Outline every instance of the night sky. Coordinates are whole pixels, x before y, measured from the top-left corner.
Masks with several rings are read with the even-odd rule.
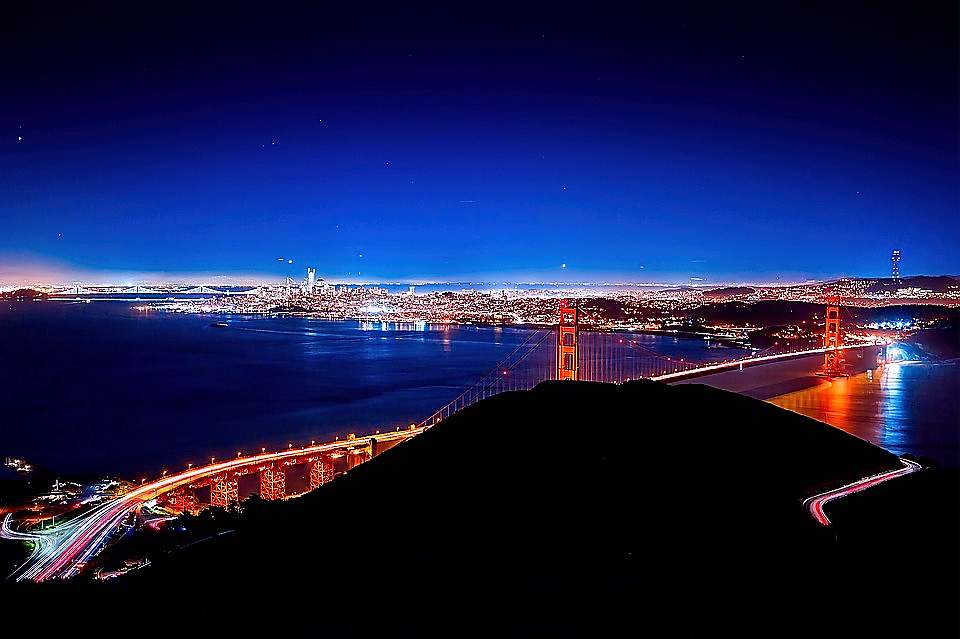
[[[350,16],[317,5],[270,2],[248,10],[225,4],[198,14],[187,6],[153,2],[156,13],[134,13],[130,6],[77,4],[60,12],[4,13],[0,27],[0,282],[25,277],[188,277],[196,273],[301,277],[308,264],[332,280],[686,281],[691,275],[713,282],[888,274],[890,249],[902,249],[904,274],[960,273],[958,188],[958,59],[956,3],[820,3],[694,4],[632,12],[585,2],[574,9],[555,4],[524,12],[514,4],[456,3],[488,11],[416,8],[404,2]]]

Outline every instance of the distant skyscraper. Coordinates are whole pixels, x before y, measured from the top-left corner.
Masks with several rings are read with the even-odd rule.
[[[891,273],[894,280],[900,280],[900,270],[899,265],[901,257],[901,253],[900,250],[893,250],[891,259],[892,269]]]
[[[316,283],[316,268],[307,268],[307,292],[313,294]]]

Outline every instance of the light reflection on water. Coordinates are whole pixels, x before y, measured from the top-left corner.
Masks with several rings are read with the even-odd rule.
[[[907,453],[932,458],[942,465],[957,467],[960,454],[960,361],[941,363],[908,362],[888,364],[876,370],[850,377],[825,381],[817,386],[771,399],[771,403],[825,422],[900,455]]]

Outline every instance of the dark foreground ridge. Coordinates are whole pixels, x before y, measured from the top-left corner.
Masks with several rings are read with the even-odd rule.
[[[475,405],[302,498],[285,502],[249,502],[235,531],[152,560],[152,566],[108,583],[46,584],[19,592],[69,601],[91,598],[115,608],[148,601],[153,611],[234,609],[233,621],[297,612],[333,628],[368,628],[371,623],[401,632],[453,614],[452,635],[487,624],[496,631],[592,634],[603,625],[627,623],[636,631],[666,623],[682,634],[728,627],[772,635],[805,626],[818,635],[898,620],[913,627],[956,623],[956,490],[935,471],[924,471],[876,493],[837,502],[831,528],[818,526],[801,506],[805,496],[900,465],[894,455],[831,427],[762,402],[698,385],[669,386],[649,381],[615,385],[551,381],[528,392],[505,393]],[[897,607],[878,611],[878,602],[896,600]]]

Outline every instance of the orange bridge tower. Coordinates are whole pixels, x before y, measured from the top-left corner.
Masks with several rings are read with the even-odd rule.
[[[557,360],[557,380],[577,380],[579,376],[579,363],[578,340],[579,327],[578,316],[578,309],[575,304],[571,306],[566,300],[560,301],[558,333]]]
[[[825,350],[824,361],[821,374],[828,376],[839,376],[844,375],[844,363],[842,347],[843,342],[840,319],[840,297],[835,295],[827,297],[826,304],[824,339],[823,345]]]

